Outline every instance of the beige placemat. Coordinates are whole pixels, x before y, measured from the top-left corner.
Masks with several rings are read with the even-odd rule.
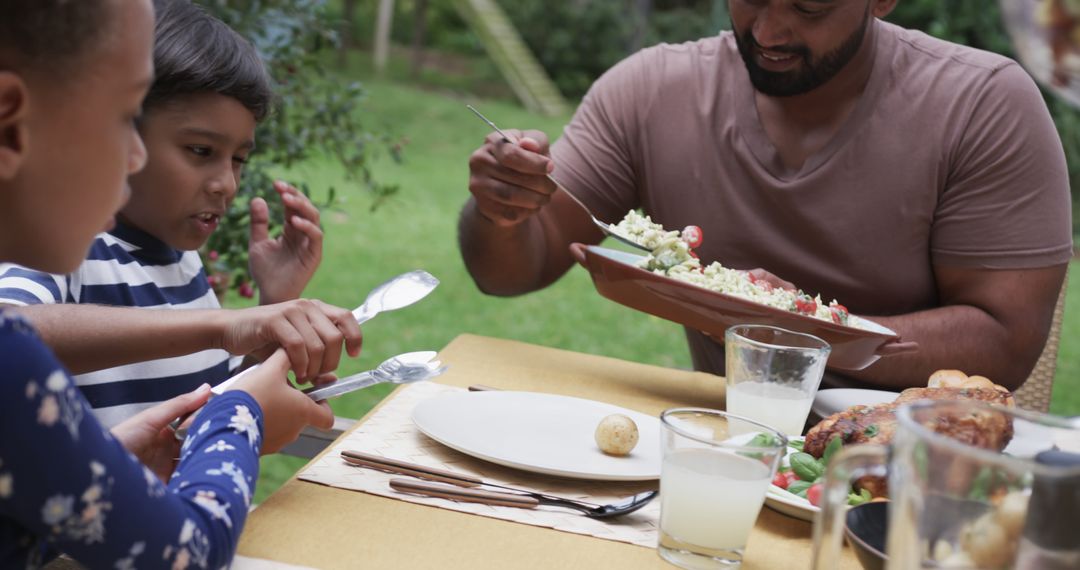
[[[400,493],[390,488],[388,483],[391,478],[401,476],[349,465],[340,458],[341,450],[355,450],[481,477],[487,482],[523,488],[604,505],[655,487],[657,482],[635,483],[585,481],[530,474],[481,461],[445,447],[419,432],[411,420],[412,409],[421,401],[449,392],[462,392],[462,388],[424,382],[403,388],[396,396],[322,457],[299,474],[299,479],[336,487],[452,510],[653,548],[657,545],[660,504],[654,501],[639,511],[616,519],[596,520],[559,508],[542,506],[534,510],[467,503]]]

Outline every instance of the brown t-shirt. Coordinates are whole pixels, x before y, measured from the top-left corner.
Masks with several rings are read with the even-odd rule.
[[[785,167],[759,122],[750,81],[731,33],[680,45],[661,45],[642,51],[618,64],[595,83],[552,151],[556,177],[606,221],[619,221],[629,209],[640,208],[670,230],[693,224],[703,228],[702,260],[740,269],[763,268],[826,300],[836,299],[860,315],[895,315],[939,306],[932,265],[1011,269],[1044,267],[1068,262],[1072,246],[1068,178],[1062,147],[1040,93],[1026,73],[1012,60],[878,21],[873,68],[862,98],[832,140],[794,172]],[[695,368],[722,373],[722,349],[692,330],[688,332]]]

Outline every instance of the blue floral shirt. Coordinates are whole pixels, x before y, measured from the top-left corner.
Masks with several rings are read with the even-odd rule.
[[[197,415],[172,478],[166,486],[131,454],[96,420],[83,396],[62,366],[27,322],[9,312],[0,311],[0,568],[33,567],[47,561],[59,550],[91,568],[224,568],[231,560],[249,507],[257,474],[263,417],[258,403],[245,392],[231,391],[211,400]]]

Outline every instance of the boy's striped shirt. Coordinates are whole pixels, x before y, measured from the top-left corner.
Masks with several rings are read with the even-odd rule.
[[[171,248],[159,240],[137,229],[118,224],[115,228],[96,237],[86,259],[75,272],[67,275],[53,275],[10,264],[0,264],[0,303],[19,305],[50,303],[76,303],[164,309],[198,309],[221,308],[209,284],[199,255],[194,251],[182,252]],[[226,379],[242,359],[230,356],[225,350],[212,349],[184,356],[141,362],[75,376],[77,382],[101,421],[109,427],[155,404],[192,390],[204,383],[215,385]]]

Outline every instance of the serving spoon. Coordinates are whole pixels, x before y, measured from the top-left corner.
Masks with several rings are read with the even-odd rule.
[[[415,303],[425,297],[439,285],[439,280],[429,273],[422,270],[415,270],[394,277],[382,283],[369,292],[364,302],[352,312],[357,323],[361,324],[369,320],[381,312],[395,310]]]
[[[441,374],[448,368],[441,365],[441,361],[435,359],[436,351],[420,351],[401,354],[385,360],[374,369],[345,377],[331,383],[310,388],[303,390],[314,401],[325,400],[380,383],[406,384],[429,379]]]
[[[362,324],[382,312],[399,309],[417,302],[425,297],[439,285],[439,280],[424,270],[414,270],[394,277],[380,284],[370,291],[362,304],[352,311],[357,324]],[[220,395],[229,389],[236,382],[258,368],[257,363],[211,388],[211,396]],[[177,438],[182,440],[186,435],[186,430],[180,427],[193,414],[188,414],[174,421],[170,425],[174,430]]]
[[[649,249],[631,239],[620,234],[615,230],[614,225],[606,223],[598,219],[587,206],[563,185],[558,182],[555,178],[549,174],[545,176],[560,189],[588,214],[593,223],[607,235],[611,236],[618,241],[637,249],[649,252]],[[512,144],[518,144],[518,141],[513,139],[489,119],[471,105],[465,106],[501,136],[504,142]]]
[[[380,284],[370,291],[362,304],[352,311],[358,325],[366,322],[381,312],[396,310],[415,303],[428,295],[439,284],[439,280],[426,271],[420,270],[415,270],[394,277]],[[230,388],[236,381],[255,370],[260,365],[256,364],[237,374],[212,388],[213,393],[219,395]]]

